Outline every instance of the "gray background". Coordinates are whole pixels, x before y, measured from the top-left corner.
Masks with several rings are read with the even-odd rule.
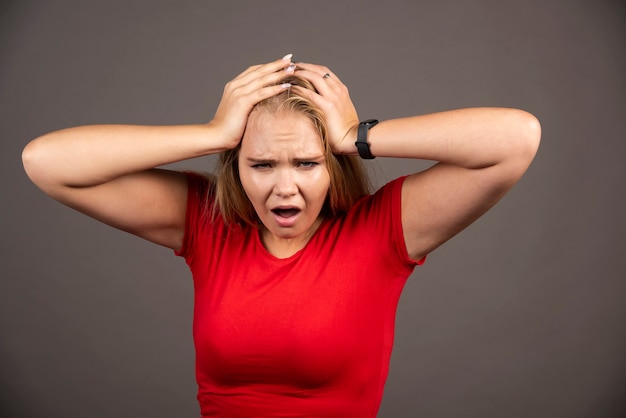
[[[293,51],[295,59],[327,64],[348,85],[361,118],[389,118],[468,106],[511,106],[535,113],[543,124],[543,141],[538,156],[525,177],[497,207],[455,239],[440,248],[411,276],[399,305],[395,351],[379,417],[626,417],[625,179],[626,97],[625,11],[622,1],[501,1],[388,0],[384,1],[120,1],[3,1],[0,20],[1,244],[0,317],[0,409],[2,417],[197,417],[191,328],[193,287],[185,263],[171,252],[109,228],[51,201],[29,183],[21,168],[20,151],[30,139],[49,131],[75,125],[99,123],[179,124],[209,121],[216,107],[224,84],[249,65],[266,62]],[[423,167],[423,163],[380,159],[371,167],[377,184]],[[212,158],[181,163],[178,168],[211,169]]]

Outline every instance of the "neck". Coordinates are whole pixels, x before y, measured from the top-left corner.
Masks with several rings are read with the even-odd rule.
[[[290,238],[283,238],[273,235],[267,228],[263,227],[260,231],[261,242],[269,253],[278,258],[286,258],[290,257],[305,247],[306,245],[322,223],[323,218],[320,216],[309,229],[306,233],[301,236]]]

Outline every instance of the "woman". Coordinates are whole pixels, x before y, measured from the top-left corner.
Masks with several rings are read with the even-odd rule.
[[[24,150],[23,159],[28,176],[48,195],[96,219],[169,248],[185,258],[193,274],[195,291],[194,332],[198,394],[202,416],[238,417],[251,416],[375,417],[381,400],[391,353],[395,310],[405,280],[426,255],[474,221],[499,200],[524,173],[537,151],[540,135],[539,122],[531,115],[520,110],[487,108],[457,110],[393,120],[360,123],[347,89],[326,66],[291,62],[291,54],[279,60],[251,67],[227,84],[214,119],[206,125],[157,127],[135,126],[85,126],[50,133],[32,141]],[[390,182],[370,196],[358,155],[437,160],[432,168]],[[160,165],[221,152],[221,167],[216,178],[159,169]]]

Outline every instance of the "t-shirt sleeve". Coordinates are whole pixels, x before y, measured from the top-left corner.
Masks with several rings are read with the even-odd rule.
[[[427,257],[416,260],[411,259],[407,251],[402,225],[401,200],[402,192],[402,188],[406,175],[391,181],[379,189],[371,198],[366,206],[366,222],[372,234],[380,239],[381,242],[388,241],[392,247],[396,260],[405,266],[411,269],[418,265],[422,265]]]
[[[200,174],[189,172],[185,172],[187,177],[188,187],[186,210],[185,226],[182,247],[174,254],[185,258],[189,264],[193,257],[195,241],[201,227],[207,221],[209,214],[210,196],[210,183],[208,179]]]

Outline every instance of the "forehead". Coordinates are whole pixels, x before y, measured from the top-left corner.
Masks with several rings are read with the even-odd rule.
[[[242,154],[272,154],[286,149],[296,151],[311,153],[323,153],[322,141],[319,132],[310,117],[302,113],[291,110],[281,111],[276,113],[264,110],[255,110],[249,117],[242,143],[241,150]]]

